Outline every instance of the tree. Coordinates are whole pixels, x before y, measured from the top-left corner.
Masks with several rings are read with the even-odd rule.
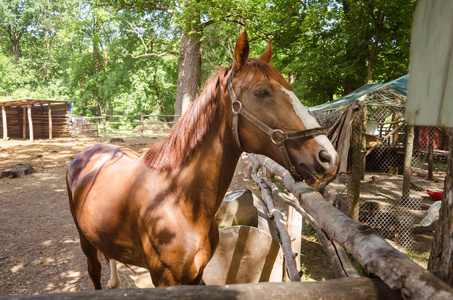
[[[450,149],[447,160],[447,172],[445,180],[444,190],[441,209],[439,213],[439,219],[436,230],[434,240],[434,244],[430,254],[428,265],[428,270],[432,270],[436,275],[451,286],[453,286],[453,229],[453,171],[453,130],[449,129],[449,149]]]

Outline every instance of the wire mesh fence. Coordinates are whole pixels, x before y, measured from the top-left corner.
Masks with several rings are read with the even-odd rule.
[[[426,190],[438,190],[442,189],[445,176],[446,164],[446,156],[448,152],[448,138],[445,130],[434,127],[414,127],[413,151],[411,160],[410,187],[409,193],[403,196],[403,176],[406,153],[407,135],[407,128],[404,118],[404,105],[387,105],[381,102],[375,103],[369,101],[361,107],[365,110],[366,125],[362,129],[363,138],[362,145],[365,166],[360,186],[359,221],[377,230],[383,237],[408,250],[413,249],[413,232],[425,214],[427,209],[435,200],[428,195]],[[336,181],[330,184],[335,188],[337,194],[334,204],[348,202],[348,185],[350,178],[350,173],[339,175]],[[323,127],[328,129],[343,112],[343,108],[336,108],[312,113],[318,118]],[[351,148],[356,146],[351,143]]]

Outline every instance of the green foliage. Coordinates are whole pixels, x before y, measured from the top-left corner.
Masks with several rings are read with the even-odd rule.
[[[183,31],[197,34],[202,44],[202,67],[203,81],[216,72],[215,65],[230,65],[236,37],[243,30],[247,30],[252,44],[250,56],[259,57],[266,46],[269,38],[273,39],[274,49],[272,62],[290,81],[300,99],[309,106],[330,101],[370,81],[381,82],[391,80],[407,73],[412,15],[416,0],[397,0],[393,1],[375,0],[310,0],[306,1],[290,0],[261,1],[257,0],[159,1],[123,0],[68,0],[63,2],[54,0],[0,0],[0,98],[16,98],[31,97],[75,100],[75,114],[98,115],[102,113],[127,114],[173,114],[177,81],[179,42]]]

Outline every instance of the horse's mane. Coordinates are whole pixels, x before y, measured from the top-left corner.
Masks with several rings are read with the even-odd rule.
[[[201,94],[191,105],[189,109],[185,112],[173,127],[171,133],[162,142],[151,145],[144,155],[144,163],[153,168],[161,170],[168,170],[180,165],[187,160],[198,146],[210,128],[215,119],[216,111],[218,103],[215,99],[219,92],[223,93],[224,88],[223,86],[224,78],[229,68],[220,67],[218,74],[210,78],[205,85]]]
[[[144,155],[144,163],[153,168],[160,170],[168,170],[179,166],[188,159],[201,142],[215,120],[217,107],[218,103],[215,99],[219,92],[223,95],[224,91],[225,77],[230,68],[223,67],[219,67],[219,73],[208,80],[200,96],[194,101],[190,107],[174,126],[170,135],[165,138],[162,142],[151,145]],[[291,86],[286,81],[279,71],[259,59],[249,58],[247,61],[247,67],[240,70],[238,74],[251,82],[258,73],[264,74],[271,82],[277,83],[288,89],[292,90]]]
[[[289,90],[293,90],[286,80],[279,71],[267,63],[264,62],[259,59],[253,58],[248,58],[247,63],[248,67],[240,71],[241,75],[245,77],[251,77],[247,80],[254,81],[253,77],[257,74],[260,73],[267,77],[269,80],[275,84],[279,84]]]

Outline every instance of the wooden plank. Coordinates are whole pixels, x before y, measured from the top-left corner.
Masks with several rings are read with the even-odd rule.
[[[397,299],[402,299],[400,294],[396,291],[392,291],[381,282],[377,280],[362,277],[364,278],[345,278],[323,281],[325,282],[296,282],[274,283],[232,284],[221,286],[180,286],[164,287],[148,289],[127,289],[88,291],[73,293],[57,293],[26,296],[19,297],[22,299],[59,299],[64,300],[81,299],[152,299],[156,300],[177,299],[197,300],[208,299],[229,299],[233,300],[266,299],[283,299],[287,300],[312,299],[353,299],[357,300],[366,299],[384,299],[388,300]],[[17,298],[17,296],[12,296],[10,299]]]
[[[406,120],[410,125],[440,126],[453,127],[453,31],[453,0],[419,0],[413,18],[409,65],[410,75],[408,85],[408,94],[406,112]]]

